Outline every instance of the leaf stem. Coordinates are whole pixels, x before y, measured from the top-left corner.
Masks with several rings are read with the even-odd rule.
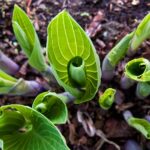
[[[19,68],[19,65],[17,64],[3,53],[4,52],[0,51],[0,69],[9,74],[14,75],[18,72]]]
[[[64,92],[59,94],[61,96],[65,96],[66,98],[64,102],[67,103],[74,102],[72,101],[76,100],[76,97],[75,97],[68,92]]]

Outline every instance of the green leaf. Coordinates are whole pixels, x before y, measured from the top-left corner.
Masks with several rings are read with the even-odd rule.
[[[48,118],[55,124],[61,124],[66,123],[66,122],[68,118],[68,113],[66,105],[64,102],[65,101],[65,97],[52,92],[46,92],[39,94],[36,98],[33,103],[33,108],[40,112]]]
[[[16,79],[2,71],[1,69],[0,71],[0,94],[5,94],[9,92],[16,83],[17,81],[17,79]]]
[[[60,12],[50,23],[48,27],[47,49],[47,54],[55,76],[60,85],[64,87],[66,91],[70,92],[71,94],[77,98],[76,103],[80,103],[91,100],[95,95],[97,91],[100,84],[101,73],[100,68],[100,64],[98,56],[94,47],[91,41],[84,31],[79,25],[69,14],[65,9],[64,11]],[[83,64],[84,64],[83,71],[80,70],[82,73],[77,76],[79,76],[79,80],[78,79],[75,72],[74,77],[71,75],[70,77],[70,69],[68,69],[71,62],[74,61],[73,63],[76,64],[76,57],[77,57],[82,60]],[[85,77],[81,78],[82,79],[84,84],[80,83],[76,83],[76,82],[80,80],[80,78],[81,74],[85,75]],[[72,78],[75,81],[73,82],[72,83]],[[86,83],[83,81],[86,80]]]
[[[46,63],[45,62],[44,57],[42,53],[42,49],[37,35],[33,25],[30,20],[26,14],[19,6],[15,5],[13,13],[12,24],[13,22],[13,28],[16,38],[18,41],[25,54],[26,54],[29,59],[29,64],[33,67],[39,71],[45,71],[47,67]]]
[[[64,139],[64,138],[59,131],[53,124],[51,124],[53,123],[40,113],[29,107],[15,104],[16,105],[10,105],[1,107],[0,110],[2,112],[3,120],[0,119],[0,137],[3,141],[4,150],[69,150]],[[6,131],[8,130],[9,131],[4,133],[4,132],[1,133],[2,128],[4,129],[5,127],[5,131]],[[5,114],[6,110],[9,110],[7,115],[4,116],[3,117],[3,113]],[[6,116],[7,120],[3,118]],[[13,127],[13,128],[10,127],[14,126]],[[21,119],[24,118],[23,120]],[[24,122],[25,119],[25,124]]]
[[[130,117],[128,120],[128,124],[139,131],[140,132],[148,139],[150,139],[150,124],[147,120],[143,119],[136,118],[134,117]]]
[[[112,105],[115,99],[116,90],[112,88],[107,88],[109,89],[106,89],[104,93],[102,93],[104,94],[100,96],[99,100],[99,104],[103,109],[108,110]]]
[[[148,14],[147,14],[138,26],[136,30],[132,40],[131,43],[131,50],[135,50],[140,46],[143,41],[149,38],[150,38],[150,13]]]
[[[149,82],[139,82],[137,85],[136,92],[136,96],[141,99],[143,99],[150,95],[150,86]]]
[[[120,42],[118,43],[117,44],[108,54],[107,56],[109,61],[114,68],[119,62],[122,58],[124,58],[130,46],[131,40],[134,34],[134,32],[130,32],[132,33],[126,35],[126,36],[122,38]]]
[[[148,82],[150,81],[150,70],[149,70],[145,72],[144,72],[141,78],[143,81]]]
[[[136,58],[138,59],[134,59],[128,62],[125,67],[125,74],[127,77],[136,81],[144,82],[148,81],[148,77],[145,77],[148,75],[146,75],[147,73],[146,72],[150,70],[150,64],[149,60],[148,60],[144,58]]]

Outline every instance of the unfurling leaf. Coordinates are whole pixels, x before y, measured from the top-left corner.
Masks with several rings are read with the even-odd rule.
[[[148,139],[150,139],[150,124],[147,120],[143,119],[136,118],[134,117],[130,117],[127,121],[129,125],[136,129],[140,132]]]
[[[134,32],[130,32],[132,33],[126,35],[126,36],[122,38],[120,42],[118,42],[116,46],[111,50],[110,51],[107,56],[107,58],[112,66],[115,67],[119,62],[122,58],[124,58],[130,46],[131,40],[134,34]]]
[[[139,99],[143,99],[150,95],[150,83],[148,82],[140,82],[137,84],[136,91],[136,95]]]
[[[116,90],[112,88],[107,88],[109,89],[106,89],[104,93],[102,93],[104,94],[100,96],[99,101],[99,105],[104,109],[108,110],[112,105],[115,99]]]
[[[19,6],[15,5],[13,13],[13,17],[12,22],[13,24],[13,28],[16,38],[24,52],[28,58],[30,60],[28,60],[30,65],[39,71],[45,71],[47,68],[47,66],[45,62],[44,57],[42,53],[42,49],[36,32],[33,25],[30,20],[26,14]]]
[[[148,76],[147,78],[148,72],[150,69],[150,64],[149,60],[148,60],[144,58],[136,58],[138,59],[134,59],[128,62],[125,67],[125,75],[129,78],[136,81],[145,82],[150,81],[149,78]]]
[[[1,113],[2,113],[0,117],[0,138],[3,142],[3,144],[4,150],[69,150],[64,139],[64,138],[59,131],[53,124],[53,123],[40,113],[29,107],[15,104],[16,105],[9,105],[1,107],[0,108]]]
[[[52,92],[46,92],[39,94],[36,98],[33,103],[33,108],[40,112],[48,118],[55,124],[61,124],[66,123],[66,122],[68,118],[68,114],[66,104],[64,103],[65,99],[65,97]]]
[[[148,14],[147,14],[138,26],[136,30],[132,40],[131,43],[131,50],[133,50],[133,51],[137,49],[143,41],[149,38],[150,38],[150,13]]]
[[[80,103],[91,100],[95,95],[97,91],[100,84],[101,73],[100,68],[100,64],[98,56],[94,47],[90,39],[79,25],[69,14],[65,9],[64,11],[60,12],[50,23],[48,27],[47,50],[48,57],[53,70],[55,76],[60,85],[64,87],[66,91],[70,92],[71,94],[77,98],[76,103]]]

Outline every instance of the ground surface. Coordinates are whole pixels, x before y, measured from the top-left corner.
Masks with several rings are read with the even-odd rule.
[[[28,13],[33,21],[41,41],[43,48],[46,44],[46,29],[49,21],[60,11],[66,7],[69,11],[78,22],[90,35],[99,55],[101,62],[107,53],[115,44],[119,40],[127,33],[133,30],[139,22],[150,10],[150,1],[148,0],[97,0],[25,0],[8,0],[6,1],[0,0],[0,49],[17,62],[21,68],[17,76],[18,77],[22,77],[26,79],[33,79],[40,80],[41,76],[27,64],[27,60],[23,53],[20,51],[20,47],[16,44],[16,40],[13,33],[11,23],[12,10],[15,3],[21,6],[24,10],[28,10]],[[123,71],[123,64],[131,58],[126,57],[119,65],[116,71],[116,75],[111,82],[102,81],[99,91],[101,94],[107,87],[113,87],[118,89],[122,95],[122,101],[118,104],[114,104],[112,108],[108,111],[105,111],[100,108],[98,104],[98,95],[90,102],[79,105],[71,104],[68,105],[69,111],[69,120],[66,124],[59,127],[66,139],[67,143],[72,150],[113,150],[117,149],[110,143],[106,142],[103,145],[103,139],[99,137],[99,132],[103,131],[108,139],[118,144],[122,150],[125,143],[128,139],[134,139],[146,150],[150,149],[150,143],[139,133],[127,125],[123,118],[122,113],[123,111],[128,109],[132,111],[135,116],[139,117],[143,117],[150,114],[150,99],[148,98],[142,101],[137,99],[134,93],[136,87],[133,87],[126,91],[121,89],[119,83],[120,78]],[[0,104],[20,103],[24,104],[31,105],[33,98],[1,96]],[[150,42],[146,41],[141,47],[135,57],[143,56],[150,59],[150,51],[149,53]],[[97,135],[93,135],[93,130],[98,130]],[[28,7],[25,6],[27,2]],[[103,138],[102,133],[100,134]],[[86,129],[85,123],[87,125]]]

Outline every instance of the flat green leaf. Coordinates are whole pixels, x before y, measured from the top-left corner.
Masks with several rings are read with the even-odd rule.
[[[127,77],[136,81],[144,82],[148,81],[147,73],[146,72],[150,70],[150,64],[149,60],[148,60],[144,58],[136,58],[138,59],[134,59],[128,62],[125,67],[125,74]]]
[[[47,49],[47,54],[55,76],[60,85],[64,87],[66,91],[70,92],[71,94],[77,98],[76,103],[80,103],[91,100],[95,95],[97,91],[100,84],[101,73],[100,68],[100,64],[98,56],[94,47],[91,41],[84,31],[79,25],[69,14],[65,9],[64,11],[60,12],[50,23],[48,27]],[[84,86],[79,84],[74,84],[69,76],[70,74],[69,66],[72,60],[76,58],[76,57],[81,58],[84,63],[84,71],[79,71],[85,73],[85,76],[83,80]],[[77,81],[79,81],[76,75],[74,75],[76,80]],[[84,79],[86,79],[86,83],[84,83]],[[81,75],[80,73],[79,76]]]
[[[35,99],[33,103],[33,108],[40,112],[48,118],[55,124],[61,124],[66,123],[66,122],[68,118],[68,113],[67,108],[65,102],[64,104],[65,97],[64,97],[52,92],[45,92],[40,94],[35,98]]]
[[[130,117],[128,120],[129,125],[136,129],[140,132],[148,139],[150,139],[150,124],[147,120],[143,119],[136,118],[134,117]]]
[[[148,14],[147,14],[138,26],[136,30],[132,40],[131,43],[131,48],[132,50],[136,50],[141,44],[143,41],[149,38],[150,38],[150,13]]]
[[[16,105],[10,105],[1,107],[0,110],[2,113],[3,121],[0,122],[0,137],[3,141],[4,150],[69,150],[64,139],[64,138],[59,131],[53,124],[50,120],[48,120],[45,116],[31,108],[26,106],[18,105],[14,104]],[[10,113],[8,114],[4,116],[4,115],[7,109]],[[6,132],[2,132],[1,128],[6,130],[4,131]],[[22,122],[21,123],[21,118],[24,118]],[[4,118],[5,116],[7,119],[6,121]],[[13,128],[10,127],[14,126],[13,127]],[[25,124],[24,122],[25,119]],[[6,129],[5,127],[6,124]]]
[[[45,62],[44,57],[42,53],[42,49],[36,32],[33,25],[30,20],[26,14],[19,6],[15,5],[13,13],[12,24],[13,22],[13,28],[16,38],[24,52],[27,56],[29,59],[29,64],[33,67],[39,71],[45,71],[47,67],[46,63]]]
[[[112,88],[107,88],[109,89],[106,89],[104,93],[100,96],[99,101],[99,105],[104,109],[108,110],[112,105],[115,99],[116,90]]]

